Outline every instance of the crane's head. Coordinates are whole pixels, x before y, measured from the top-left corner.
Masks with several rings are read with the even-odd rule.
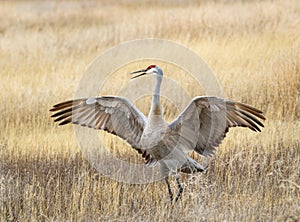
[[[129,74],[136,74],[140,73],[140,74],[131,78],[132,79],[145,75],[149,75],[150,73],[150,75],[161,76],[163,75],[162,69],[159,67],[155,65],[151,65],[149,66],[145,69],[137,71],[132,72]]]

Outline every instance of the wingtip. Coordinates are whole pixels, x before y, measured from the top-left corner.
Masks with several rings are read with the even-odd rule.
[[[71,122],[67,121],[64,121],[62,122],[61,122],[57,125],[61,126],[65,125]]]
[[[49,111],[51,112],[58,111],[60,108],[58,106],[54,105]]]
[[[57,117],[57,113],[53,114],[50,116],[52,118]]]

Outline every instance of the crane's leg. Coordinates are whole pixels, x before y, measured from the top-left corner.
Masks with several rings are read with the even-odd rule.
[[[169,195],[171,202],[173,201],[173,194],[171,189],[170,184],[168,180],[168,176],[166,176],[165,179],[166,183],[167,183]]]
[[[178,186],[178,191],[177,195],[175,199],[175,202],[177,202],[177,201],[181,195],[183,191],[183,187],[180,183],[178,175],[175,175],[177,184]]]

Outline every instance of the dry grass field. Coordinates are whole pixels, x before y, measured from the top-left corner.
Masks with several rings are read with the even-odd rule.
[[[298,0],[252,1],[171,1],[106,1],[84,2],[76,1],[0,1],[0,112],[0,221],[300,221],[300,119],[299,105],[300,87],[300,4]],[[192,49],[208,63],[218,79],[226,97],[252,105],[264,111],[267,120],[261,133],[255,133],[245,129],[232,129],[209,164],[206,172],[191,176],[181,175],[185,188],[183,195],[176,205],[170,205],[166,184],[162,181],[139,185],[117,182],[98,173],[83,156],[77,143],[72,126],[58,127],[50,118],[49,107],[58,102],[72,98],[82,74],[95,57],[110,48],[126,41],[150,37],[168,39]],[[176,67],[159,63],[165,71],[165,75],[176,80],[193,96],[203,94],[202,89],[193,84],[193,80],[176,71]],[[138,155],[124,143],[113,136],[103,133],[103,137],[110,142],[112,151],[123,158],[140,160]],[[130,81],[127,73],[134,70],[125,67],[112,77],[114,84],[107,83],[102,91],[108,94],[114,94]],[[168,120],[178,114],[178,110],[173,112],[170,104],[164,102],[164,114]],[[136,105],[146,113],[150,104],[139,101]],[[142,68],[150,62],[134,63],[135,68]],[[172,187],[177,187],[174,181]]]

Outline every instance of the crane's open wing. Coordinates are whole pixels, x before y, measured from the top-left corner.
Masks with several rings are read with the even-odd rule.
[[[264,126],[259,119],[265,120],[265,118],[260,110],[245,104],[232,101],[216,97],[195,97],[182,113],[169,125],[169,131],[165,139],[166,143],[173,143],[173,147],[175,145],[180,146],[183,151],[187,153],[193,150],[204,156],[212,156],[217,148],[225,137],[230,127],[237,127],[235,126],[247,127],[254,131],[260,131],[259,126],[264,127]]]
[[[140,153],[145,160],[146,164],[150,165],[154,162],[153,158],[144,150],[139,147],[139,143],[144,127],[147,118],[132,104],[124,98],[120,97],[105,96],[107,97],[86,98],[67,101],[54,105],[50,111],[57,112],[50,117],[55,117],[55,122],[59,122],[59,125],[64,125],[70,123],[76,124],[87,127],[106,131],[119,137],[125,140],[135,149]]]

